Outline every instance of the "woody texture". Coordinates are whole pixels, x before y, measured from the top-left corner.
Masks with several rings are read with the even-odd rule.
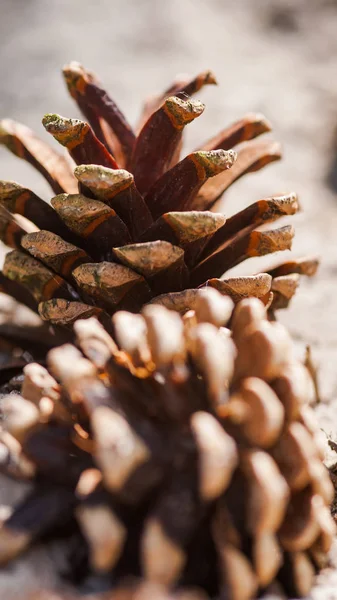
[[[55,192],[49,204],[25,187],[11,181],[0,181],[0,238],[9,247],[0,276],[1,290],[36,313],[34,325],[0,322],[0,339],[13,358],[0,372],[3,395],[1,400],[0,469],[9,477],[31,482],[31,491],[19,507],[4,507],[0,514],[0,565],[6,566],[34,544],[58,540],[73,550],[69,562],[69,578],[82,591],[105,592],[110,600],[184,600],[254,600],[276,583],[290,598],[308,595],[317,572],[326,565],[335,530],[329,508],[334,491],[326,468],[320,434],[311,405],[314,387],[309,371],[298,358],[286,329],[276,321],[275,312],[288,306],[302,275],[313,276],[319,263],[313,256],[273,264],[266,272],[229,277],[226,272],[247,259],[290,249],[294,233],[292,225],[273,226],[275,220],[296,214],[300,206],[294,192],[261,198],[231,217],[216,211],[216,203],[239,177],[258,170],[281,157],[279,143],[257,137],[270,131],[270,123],[260,114],[248,114],[181,159],[183,129],[203,112],[204,104],[191,98],[205,85],[217,83],[211,71],[174,83],[163,93],[146,100],[137,129],[133,129],[94,75],[75,62],[62,70],[69,92],[84,115],[85,121],[48,114],[43,117],[43,127],[66,150],[57,152],[24,126],[8,119],[0,122],[0,142],[40,171]]]
[[[240,277],[225,277],[226,271],[248,258],[290,249],[295,231],[289,223],[275,229],[273,222],[284,216],[295,214],[299,207],[295,192],[259,199],[240,212],[227,218],[213,209],[223,193],[241,176],[258,170],[281,157],[280,144],[268,139],[262,141],[254,139],[270,130],[270,123],[260,114],[249,114],[200,146],[196,151],[180,159],[184,128],[204,112],[204,104],[190,97],[204,86],[217,83],[212,72],[202,73],[194,79],[174,82],[167,91],[146,101],[137,132],[132,129],[119,109],[94,76],[77,63],[70,63],[63,71],[67,87],[87,121],[46,114],[42,121],[45,128],[68,152],[68,157],[51,148],[26,127],[10,120],[0,122],[0,141],[12,152],[37,168],[50,184],[55,194],[50,205],[28,189],[11,181],[0,181],[1,238],[12,250],[6,256],[0,279],[1,290],[38,312],[43,320],[54,325],[54,344],[57,339],[56,328],[71,327],[76,319],[95,315],[105,324],[116,310],[124,309],[136,312],[151,301],[181,312],[193,308],[197,289],[206,284],[237,300],[255,295],[269,306],[270,313],[287,306],[296,289],[301,274],[313,275],[317,267],[317,259],[312,257],[286,263],[268,272]],[[6,326],[0,332],[9,337],[16,332]],[[45,331],[41,329],[40,344],[47,343]]]
[[[99,591],[107,586],[118,590],[108,598],[119,598],[119,585],[124,590],[122,598],[136,598],[144,583],[158,586],[163,598],[181,597],[181,593],[193,587],[190,597],[207,598],[253,599],[276,579],[290,598],[304,596],[310,591],[316,572],[326,564],[335,529],[329,509],[334,489],[322,460],[320,432],[309,404],[311,381],[307,370],[295,357],[290,337],[283,325],[268,321],[264,304],[255,298],[240,301],[233,312],[233,300],[210,288],[199,292],[195,308],[183,316],[157,304],[146,306],[140,315],[118,310],[113,317],[115,341],[95,318],[75,322],[76,345],[67,344],[51,350],[47,357],[48,369],[34,362],[25,367],[22,396],[11,394],[1,401],[5,417],[1,440],[2,469],[13,477],[33,480],[33,489],[26,499],[5,519],[0,530],[0,564],[5,565],[27,549],[34,541],[63,536],[73,548],[72,568]]]

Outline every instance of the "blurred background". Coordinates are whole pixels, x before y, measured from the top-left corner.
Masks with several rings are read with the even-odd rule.
[[[195,74],[205,69],[213,69],[219,81],[218,87],[208,86],[199,96],[207,104],[204,115],[187,128],[187,142],[190,149],[248,111],[261,111],[271,120],[274,129],[271,135],[283,144],[284,160],[239,181],[226,196],[221,208],[228,215],[262,197],[290,190],[298,192],[303,210],[296,218],[297,233],[293,254],[321,254],[322,265],[317,279],[303,281],[288,313],[279,317],[288,324],[297,341],[307,340],[312,346],[315,359],[319,362],[323,404],[320,410],[323,425],[330,431],[333,400],[337,395],[337,319],[336,315],[337,271],[337,0],[331,0],[174,0],[10,0],[1,0],[0,38],[2,57],[0,64],[0,115],[22,121],[47,139],[41,124],[43,113],[56,112],[66,116],[78,116],[77,109],[66,91],[60,72],[63,64],[74,59],[95,71],[132,123],[137,121],[142,100],[148,94],[165,89],[176,75],[184,72]],[[16,180],[32,188],[47,200],[51,192],[40,176],[30,167],[0,148],[0,178]],[[244,271],[264,268],[246,263]]]

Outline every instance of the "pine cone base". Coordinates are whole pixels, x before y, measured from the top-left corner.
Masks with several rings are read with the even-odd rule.
[[[52,536],[71,535],[77,555],[83,555],[82,570],[97,586],[116,588],[111,598],[174,597],[182,599],[193,588],[189,598],[252,600],[276,580],[291,598],[308,595],[316,572],[326,564],[335,529],[329,509],[334,490],[323,463],[319,429],[309,403],[312,385],[306,368],[295,357],[291,340],[281,324],[268,322],[265,305],[256,299],[243,300],[234,307],[232,300],[211,288],[199,292],[194,310],[182,316],[155,303],[144,308],[140,316],[120,310],[113,316],[113,337],[93,318],[75,322],[76,345],[66,344],[48,352],[48,370],[37,364],[27,365],[21,395],[10,395],[3,400],[4,428],[1,434],[2,467],[11,476],[32,480],[33,492],[4,520],[0,530],[0,563],[7,564],[37,540]],[[130,577],[141,583],[128,588]]]

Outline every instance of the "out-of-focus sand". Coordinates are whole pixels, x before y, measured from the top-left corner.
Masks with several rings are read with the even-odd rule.
[[[219,87],[210,86],[199,97],[208,104],[205,114],[188,129],[188,147],[193,147],[231,121],[250,111],[262,111],[274,125],[273,137],[284,144],[284,161],[239,181],[227,195],[221,207],[227,214],[262,197],[293,189],[299,193],[304,212],[295,218],[297,230],[294,255],[319,253],[323,260],[319,275],[313,280],[304,280],[290,310],[279,318],[288,325],[299,345],[308,341],[320,366],[320,381],[323,401],[317,410],[322,427],[337,440],[337,242],[337,196],[327,187],[326,180],[334,159],[333,143],[337,120],[337,0],[238,0],[231,2],[224,0],[85,0],[2,0],[0,27],[1,60],[0,65],[0,116],[10,116],[27,124],[47,139],[40,123],[44,112],[56,112],[70,116],[78,115],[61,79],[60,68],[65,62],[75,59],[96,71],[133,123],[137,118],[141,99],[150,92],[163,89],[178,72],[196,73],[211,67],[219,79]],[[32,169],[0,149],[0,178],[13,179],[32,187],[46,199],[51,196],[48,187]],[[312,596],[314,600],[337,599],[337,572],[329,571],[321,575]],[[10,600],[10,586],[13,576],[0,574],[0,600]],[[269,261],[245,263],[244,269],[259,270]],[[15,573],[25,578],[28,571],[26,561],[21,561]],[[34,554],[32,580],[38,576],[39,559]]]

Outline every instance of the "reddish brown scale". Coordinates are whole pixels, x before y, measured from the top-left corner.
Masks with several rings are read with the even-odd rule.
[[[111,148],[103,131],[101,119],[97,113],[86,101],[85,96],[80,92],[85,86],[85,78],[89,81],[97,81],[93,73],[85,72],[82,66],[79,63],[73,62],[68,65],[65,65],[62,71],[69,93],[75,101],[86,120],[90,125],[99,141],[115,156],[112,146]]]
[[[192,210],[196,209],[194,201],[196,195],[203,184],[208,178],[213,177],[222,171],[230,169],[236,160],[236,153],[232,151],[217,150],[210,152],[198,152],[190,154],[162,176],[152,187],[146,195],[145,200],[154,218],[157,218],[168,211],[177,210]]]
[[[139,191],[143,194],[150,189],[153,184],[169,169],[179,147],[184,126],[203,113],[204,105],[197,101],[185,101],[173,96],[166,100],[162,107],[157,110],[149,119],[145,124],[137,139],[131,162],[130,169],[134,175],[136,185]]]
[[[72,62],[63,68],[63,74],[70,92],[82,111],[89,120],[93,120],[92,125],[96,134],[102,141],[101,136],[105,137],[102,128],[101,120],[103,119],[116,136],[121,146],[126,163],[130,158],[135,142],[135,135],[125,117],[116,104],[107,93],[100,85],[94,76],[84,69],[79,63]]]
[[[26,232],[20,225],[15,218],[0,205],[0,240],[7,246],[15,249],[21,247],[21,241]]]
[[[97,165],[81,165],[75,169],[75,175],[82,185],[89,189],[98,199],[104,202],[114,209],[126,225],[130,233],[133,240],[138,241],[142,233],[150,227],[153,221],[151,214],[142,197],[135,186],[132,174],[122,169],[111,170]]]
[[[223,214],[206,211],[178,211],[164,214],[147,230],[143,234],[140,241],[146,241],[165,240],[184,249],[185,253],[184,259],[189,268],[194,265],[202,249],[226,220]]]
[[[107,149],[111,154],[119,159],[120,157],[115,154],[117,148],[114,148],[109,142],[103,130],[102,124],[100,119],[95,110],[88,105],[86,105],[85,101],[79,95],[76,99],[76,102],[81,112],[87,121],[90,125],[95,135],[98,139]]]
[[[111,331],[111,319],[109,315],[103,311],[103,309],[98,307],[89,305],[82,302],[72,301],[66,300],[62,298],[57,298],[39,303],[38,310],[40,317],[45,321],[53,324],[54,325],[65,327],[72,330],[73,324],[79,319],[87,319],[94,316],[102,323],[107,331]]]
[[[296,213],[298,209],[298,203],[296,193],[290,193],[290,194],[263,199],[254,203],[227,219],[225,224],[215,233],[209,241],[200,258],[205,258],[227,244],[232,238],[241,233],[248,233],[254,229],[266,223],[272,222],[286,215],[292,215]]]
[[[68,193],[76,192],[76,181],[73,175],[71,168],[65,158],[36,136],[35,133],[25,126],[9,119],[6,119],[0,122],[0,144],[4,144],[12,153],[28,162],[42,174],[51,186],[55,193],[69,192]]]
[[[32,257],[18,250],[13,250],[6,255],[3,269],[3,273],[6,277],[23,286],[32,294],[37,302],[44,300],[48,300],[55,297],[59,297],[67,299],[77,299],[77,295],[73,289],[59,276]]]
[[[184,260],[184,253],[182,249],[167,242],[162,240],[140,243],[112,249],[117,260],[146,278],[152,291],[152,295],[156,296],[162,291],[179,291],[187,287],[189,275]]]
[[[177,77],[173,83],[161,94],[150,96],[145,102],[140,119],[138,130],[140,130],[149,118],[161,105],[168,97],[173,95],[181,97],[183,99],[187,99],[187,97],[192,95],[202,89],[203,85],[213,84],[217,84],[216,78],[212,71],[205,71],[193,78],[186,76]]]
[[[255,230],[235,240],[223,249],[213,254],[195,267],[191,273],[191,285],[196,286],[204,283],[210,274],[214,277],[219,277],[227,270],[233,267],[249,257],[260,256],[281,250],[290,249],[294,231],[292,226],[286,226],[277,230],[263,231],[263,232]]]
[[[87,198],[80,194],[72,195],[60,195],[53,198],[51,202],[53,207],[67,225],[77,236],[83,240],[82,244],[94,259],[104,260],[104,257],[111,255],[112,246],[125,244],[131,241],[130,235],[126,226],[116,213],[116,212],[100,201]]]
[[[193,95],[199,91],[205,85],[216,85],[217,83],[216,77],[212,71],[204,71],[188,81],[185,82],[181,85],[177,84],[176,88],[174,88],[171,92],[178,96],[189,96]]]
[[[47,131],[61,144],[66,147],[76,164],[89,164],[94,163],[114,169],[118,168],[118,164],[113,157],[95,135],[90,126],[86,123],[77,119],[68,119],[55,114],[48,114],[43,117],[42,123]]]
[[[147,302],[151,297],[151,293],[148,285],[143,277],[131,269],[123,265],[113,262],[102,261],[98,263],[89,263],[79,266],[73,273],[76,282],[80,289],[85,302],[96,304],[110,312],[116,310],[120,304],[127,305],[129,310],[139,310],[143,304]]]
[[[71,241],[72,237],[70,231],[48,203],[44,201],[30,190],[21,186],[15,182],[9,181],[0,181],[0,205],[12,214],[16,213],[25,217],[41,229],[47,229],[59,235],[65,239]]]
[[[271,125],[267,119],[261,114],[250,113],[230,126],[224,129],[199,148],[195,149],[208,151],[220,148],[227,150],[242,142],[250,140],[264,133],[271,131]]]
[[[270,307],[271,313],[275,310],[287,308],[298,287],[299,283],[300,276],[296,272],[288,275],[280,276],[273,278],[272,284],[273,300]]]
[[[278,143],[269,140],[267,141],[254,141],[247,144],[238,150],[237,155],[237,160],[234,166],[228,173],[224,172],[217,177],[206,182],[200,190],[195,202],[195,209],[200,210],[210,209],[221,196],[234,182],[247,173],[258,171],[268,164],[281,158],[281,149]]]
[[[220,279],[211,279],[207,280],[206,285],[208,287],[213,287],[219,291],[224,295],[227,295],[236,303],[245,298],[254,297],[259,298],[266,305],[269,299],[272,279],[271,276],[265,273],[259,273],[258,275],[231,277]]]
[[[183,257],[181,257],[177,262],[171,265],[165,270],[159,273],[148,281],[152,291],[154,297],[162,293],[166,293],[170,291],[177,292],[184,290],[189,286],[189,272]]]
[[[192,243],[204,238],[213,235],[221,226],[224,222],[225,218],[222,214],[205,211],[178,211],[176,212],[170,212],[163,215],[143,234],[141,241],[146,241],[165,240],[174,244],[178,244],[184,248],[189,247]]]
[[[86,254],[84,250],[66,242],[56,235],[48,231],[39,231],[24,235],[22,242],[22,247],[34,257],[39,260],[56,273],[67,279],[72,279],[72,271],[80,265],[93,260]]]
[[[273,277],[277,277],[287,275],[294,273],[298,273],[300,275],[305,275],[310,277],[315,275],[319,266],[320,261],[318,257],[312,256],[314,257],[305,257],[285,262],[276,266],[268,271]]]

